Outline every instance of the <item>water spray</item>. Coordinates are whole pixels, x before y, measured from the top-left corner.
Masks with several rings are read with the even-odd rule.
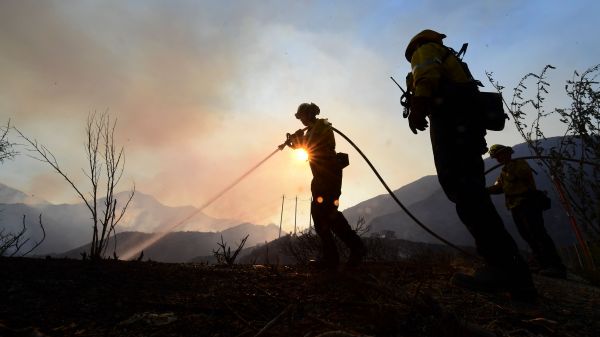
[[[164,232],[154,233],[151,237],[125,252],[122,257],[126,260],[131,259],[139,254],[143,250],[155,243],[176,228],[188,221],[196,215],[214,202],[244,179],[278,152],[283,150],[287,146],[291,146],[292,140],[292,134],[286,133],[286,140],[267,156],[214,196],[189,215],[180,221],[169,226]],[[416,224],[438,240],[469,257],[479,258],[474,255],[455,245],[434,232],[418,220],[400,201],[386,183],[367,157],[353,141],[336,128],[332,127],[332,129],[346,140],[363,158],[369,166],[393,199],[410,218],[414,220]],[[302,131],[306,130],[307,128],[302,129]]]
[[[154,233],[147,239],[123,253],[122,258],[126,260],[131,259],[140,254],[140,252],[158,241],[175,229],[188,221],[200,212],[213,203],[239,183],[252,173],[254,171],[278,152],[283,150],[285,147],[290,145],[291,141],[291,134],[287,133],[286,136],[286,141],[280,145],[272,152],[248,170],[233,182],[196,209],[196,210],[183,219],[169,226],[159,233]]]

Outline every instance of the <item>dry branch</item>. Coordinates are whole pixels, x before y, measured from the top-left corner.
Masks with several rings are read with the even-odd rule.
[[[89,114],[86,126],[86,140],[84,144],[88,165],[87,170],[82,170],[89,182],[89,192],[84,192],[74,181],[59,164],[54,154],[43,145],[39,144],[35,139],[28,138],[18,129],[14,128],[21,138],[25,140],[30,146],[29,151],[35,154],[30,157],[45,163],[52,167],[54,171],[64,178],[84,203],[91,214],[92,226],[92,237],[89,258],[94,259],[103,258],[106,252],[111,232],[116,239],[116,227],[123,217],[135,193],[135,184],[117,212],[118,201],[115,197],[116,190],[124,171],[124,147],[117,148],[114,141],[114,136],[116,121],[111,121],[110,115],[106,112],[100,114],[94,113]]]
[[[220,247],[216,250],[217,251],[213,250],[213,254],[217,260],[218,263],[222,264],[231,265],[235,264],[237,257],[243,248],[249,235],[248,233],[243,239],[240,243],[232,255],[231,249],[224,240],[221,234],[221,242],[216,244]]]
[[[23,215],[22,222],[22,229],[17,233],[5,233],[4,228],[0,232],[0,256],[7,256],[12,257],[17,255],[25,245],[30,241],[31,237],[24,237],[28,229],[26,223],[26,215]],[[39,224],[42,231],[42,239],[35,242],[29,250],[21,254],[20,256],[23,257],[27,255],[33,251],[38,248],[45,239],[46,235],[45,229],[42,222],[41,215],[40,213],[39,218]]]

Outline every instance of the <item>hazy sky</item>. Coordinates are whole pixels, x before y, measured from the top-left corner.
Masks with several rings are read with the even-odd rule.
[[[597,36],[599,1],[493,1],[489,0],[413,1],[66,1],[1,0],[0,5],[0,123],[8,121],[49,148],[73,178],[85,186],[82,171],[86,160],[83,148],[85,122],[90,111],[108,111],[118,119],[117,136],[126,153],[126,175],[121,186],[124,190],[134,182],[140,191],[154,195],[166,205],[201,205],[275,149],[284,139],[284,134],[302,127],[293,115],[300,102],[314,102],[320,106],[323,115],[361,147],[393,189],[435,172],[427,132],[414,137],[401,115],[399,91],[388,77],[395,76],[402,84],[409,67],[403,52],[411,37],[426,27],[447,34],[445,43],[458,49],[463,42],[470,42],[466,58],[475,76],[486,83],[484,71],[493,71],[497,80],[511,89],[525,73],[540,71],[547,63],[558,67],[551,74],[550,103],[563,104],[565,80],[570,79],[574,70],[584,70],[600,62],[600,40]],[[310,176],[308,164],[295,161],[289,148],[274,157],[205,211],[212,216],[237,218],[258,223],[278,222],[282,194],[287,195],[286,217],[293,216],[293,198],[298,195],[300,216],[306,224]],[[0,167],[0,182],[56,203],[77,201],[76,195],[62,179],[41,163],[22,155]],[[338,151],[350,153],[351,165],[345,169],[341,209],[386,192],[356,152],[338,136]],[[511,122],[505,131],[491,133],[487,143],[521,143]]]

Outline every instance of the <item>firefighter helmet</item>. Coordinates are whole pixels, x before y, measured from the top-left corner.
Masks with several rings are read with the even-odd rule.
[[[312,103],[304,103],[300,104],[295,115],[296,118],[300,118],[301,115],[303,115],[307,114],[313,116],[317,116],[320,112],[320,108],[315,104],[311,102]]]
[[[498,157],[496,156],[501,153],[506,151],[510,151],[511,154],[514,153],[512,147],[506,146],[499,144],[495,144],[491,146],[489,151],[490,157],[494,158]]]
[[[428,29],[422,31],[413,37],[409,43],[407,47],[405,52],[405,56],[408,62],[411,62],[412,54],[417,50],[419,46],[425,43],[431,42],[435,42],[441,44],[446,35],[438,32]]]

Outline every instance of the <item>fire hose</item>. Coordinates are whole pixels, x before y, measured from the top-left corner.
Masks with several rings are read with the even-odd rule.
[[[332,127],[333,130],[347,141],[362,157],[377,177],[392,198],[415,223],[429,234],[448,246],[470,257],[477,259],[481,259],[480,257],[468,252],[445,239],[443,237],[436,233],[424,224],[410,212],[407,208],[395,195],[370,161],[357,145],[347,136],[336,128]],[[597,164],[591,162],[568,158],[561,158],[562,160],[581,163],[589,165],[597,166]],[[514,159],[549,159],[552,157],[542,156],[532,156],[516,158]],[[484,172],[484,175],[486,175],[503,164],[499,164],[492,167]],[[578,238],[580,235],[577,230]]]
[[[359,153],[377,177],[392,198],[401,208],[417,225],[439,241],[471,258],[480,259],[480,257],[470,253],[445,239],[424,224],[409,211],[406,207],[395,195],[368,158],[356,144],[348,137],[336,128],[332,127],[333,131],[342,137]],[[167,227],[165,232],[169,232],[183,224],[214,202],[240,182],[265,162],[278,152],[283,150],[286,146],[290,146],[291,142],[291,136],[288,132],[286,136],[286,141],[280,145],[272,152],[233,182],[210,199],[184,219]],[[130,258],[158,240],[166,234],[158,235],[152,237],[125,254],[125,258]],[[496,165],[484,173],[486,174],[500,165]],[[582,162],[574,159],[564,159],[567,160]],[[539,157],[525,157],[532,159]],[[585,162],[587,164],[596,164]]]
[[[480,259],[479,257],[461,248],[442,237],[420,221],[417,217],[412,214],[405,205],[401,202],[390,188],[377,170],[368,158],[358,146],[348,137],[342,132],[334,127],[332,127],[333,131],[340,135],[343,138],[359,153],[377,177],[388,193],[399,206],[417,225],[439,241],[471,258]],[[283,150],[285,146],[289,146],[291,141],[291,137],[289,133],[287,133],[285,142],[278,146],[278,150]]]
[[[377,177],[388,193],[399,206],[418,226],[424,230],[429,234],[441,242],[465,255],[476,259],[480,259],[479,257],[463,249],[443,238],[443,237],[436,233],[423,223],[407,209],[407,208],[396,196],[384,180],[368,158],[356,144],[348,137],[343,133],[336,128],[332,127],[332,129],[349,143],[362,157]]]

